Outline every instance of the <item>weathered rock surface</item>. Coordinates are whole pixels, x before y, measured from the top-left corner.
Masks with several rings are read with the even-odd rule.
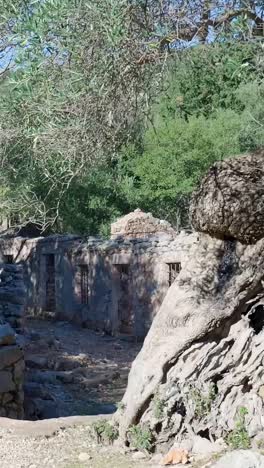
[[[264,468],[264,456],[252,451],[246,450],[236,450],[236,451],[229,453],[225,455],[217,462],[210,467],[212,468]]]
[[[15,390],[15,384],[12,377],[12,372],[4,371],[0,371],[0,394],[7,393]]]
[[[194,227],[197,231],[208,233],[214,236],[218,236],[222,238],[234,238],[248,244],[253,243],[264,237],[264,150],[257,153],[249,155],[243,155],[217,163],[213,166],[203,180],[198,191],[194,194],[191,209],[191,220]]]
[[[26,365],[31,368],[40,369],[46,368],[48,365],[48,360],[47,356],[40,356],[34,355],[32,356],[28,356],[26,360]]]
[[[19,346],[15,343],[12,345],[0,345],[0,415],[9,417],[10,418],[22,418],[24,413],[23,409],[24,397],[23,387],[24,373],[24,363],[23,352]],[[9,342],[10,333],[9,326],[5,328],[7,333],[5,340],[3,332],[2,334],[3,342]]]
[[[25,298],[25,291],[22,279],[23,278],[22,269],[19,265],[4,264],[0,266],[0,363],[0,416],[6,416],[10,418],[22,418],[24,414],[23,406],[24,398],[23,386],[25,365],[24,362],[24,354],[22,349],[18,343],[17,336],[11,325],[15,326],[17,331],[21,331],[23,327],[23,317]]]
[[[111,238],[114,239],[120,238],[125,239],[141,239],[148,238],[148,239],[152,236],[157,236],[159,240],[163,237],[166,239],[173,239],[177,233],[167,221],[161,220],[154,218],[151,213],[145,213],[139,209],[136,209],[135,211],[121,218],[111,225]]]
[[[16,340],[14,331],[9,324],[3,324],[5,325],[0,325],[0,346],[5,345],[10,345],[14,344]]]
[[[23,322],[26,299],[26,291],[23,279],[23,266],[16,264],[2,264],[0,267],[0,321],[9,323],[14,330],[21,331],[23,328]]]
[[[126,440],[128,428],[134,424],[147,425],[151,430],[155,443],[171,446],[172,440],[181,441],[190,433],[214,439],[223,438],[235,429],[241,408],[243,409],[243,419],[248,437],[254,437],[264,426],[264,402],[262,390],[264,379],[264,330],[264,238],[249,246],[238,241],[251,239],[247,221],[243,217],[231,188],[225,191],[228,195],[225,213],[232,212],[232,224],[219,217],[219,225],[224,224],[222,234],[225,239],[218,238],[202,233],[190,254],[190,259],[170,288],[146,338],[142,349],[132,366],[123,403],[124,410],[117,413],[121,437]],[[229,168],[236,167],[237,177],[245,178],[252,193],[255,180],[256,194],[261,195],[260,184],[261,171],[259,155],[252,157],[257,165],[255,178],[248,175],[246,168],[251,167],[248,158],[241,159],[241,170],[237,159],[233,165],[228,162],[226,172],[219,171],[222,186],[228,186]],[[216,224],[219,203],[209,219],[205,216],[204,230],[221,236]],[[250,225],[256,221],[256,238],[261,237],[261,222],[258,217],[257,208],[253,208],[254,218]],[[237,184],[237,197],[241,193],[240,199],[246,211],[247,201],[243,199],[245,184]],[[213,204],[215,185],[211,185],[208,175],[208,198]],[[206,194],[201,187],[196,204],[203,212],[203,198]],[[240,235],[246,231],[247,237]]]
[[[215,442],[212,442],[207,439],[203,437],[198,436],[194,436],[191,441],[192,445],[189,450],[190,451],[194,454],[200,454],[204,456],[207,455],[217,453],[223,451],[224,446],[220,444]]]
[[[216,439],[233,430],[239,417],[239,408],[246,408],[248,413],[245,424],[249,437],[255,436],[264,427],[264,401],[261,391],[264,374],[263,364],[264,348],[264,330],[256,334],[248,316],[232,325],[226,337],[214,338],[207,342],[194,343],[180,356],[176,364],[168,371],[166,383],[159,385],[158,398],[162,401],[163,407],[162,417],[153,417],[157,403],[155,397],[148,410],[142,418],[142,422],[147,423],[154,432],[158,421],[163,423],[163,441],[170,438],[172,433],[176,434],[180,431],[187,431],[189,426],[197,434],[204,434],[208,433]],[[175,413],[174,408],[180,405],[182,410]]]
[[[6,346],[0,348],[0,369],[4,369],[4,368],[13,364],[20,360],[23,356],[23,352],[21,348],[17,346]]]

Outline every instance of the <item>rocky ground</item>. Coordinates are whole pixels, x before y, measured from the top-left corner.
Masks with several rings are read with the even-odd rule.
[[[85,426],[71,427],[67,429],[55,431],[53,436],[47,425],[42,434],[37,434],[37,426],[40,422],[34,422],[36,430],[36,435],[34,435],[34,426],[30,428],[25,426],[18,431],[15,428],[11,429],[0,429],[0,435],[1,439],[0,448],[0,452],[1,468],[102,468],[106,467],[111,468],[137,468],[149,466],[145,461],[139,462],[134,460],[129,456],[117,450],[110,447],[100,447],[91,439],[89,427]]]
[[[112,446],[104,446],[97,443],[92,434],[93,417],[78,417],[74,418],[63,418],[52,420],[33,421],[35,422],[10,420],[0,417],[0,452],[1,468],[156,468],[161,467],[163,456],[159,455],[147,455],[141,452],[126,452],[123,448]],[[187,465],[177,464],[179,468],[185,466],[191,468],[264,468],[264,457],[256,451],[248,450],[239,450],[223,454],[200,454],[192,457]]]
[[[114,445],[102,445],[96,440],[93,424],[101,418],[108,419],[123,395],[130,366],[141,346],[125,337],[114,338],[77,327],[68,323],[34,319],[28,319],[25,336],[21,338],[24,342],[27,367],[25,389],[27,418],[40,419],[35,421],[22,421],[0,418],[0,468],[159,468],[165,455],[158,454],[150,455],[143,452],[133,451]],[[216,454],[212,448],[216,446],[206,439],[196,437],[189,452],[190,456],[188,467],[195,468],[264,468],[264,460],[259,453],[252,451],[242,451],[232,452],[221,458],[227,448],[221,448]]]
[[[65,424],[57,422],[58,427],[54,429],[56,425],[55,421],[50,420],[45,426],[40,428],[39,424],[44,421],[32,422],[30,427],[23,422],[18,427],[16,421],[11,428],[0,428],[0,435],[1,439],[0,448],[0,452],[1,468],[157,468],[161,466],[160,461],[162,456],[147,456],[141,452],[127,453],[124,450],[117,447],[98,445],[95,440],[91,437],[91,426],[86,424],[84,419],[85,426],[80,419],[77,427],[69,427],[65,429],[59,429]],[[195,468],[205,466],[205,462],[187,466]],[[0,417],[0,427],[4,424]]]
[[[42,419],[66,416],[82,415],[108,414],[115,411],[116,405],[122,398],[126,387],[128,374],[131,364],[139,350],[141,346],[128,337],[115,338],[107,336],[63,322],[57,322],[50,320],[40,320],[32,318],[27,320],[27,326],[25,336],[26,368],[25,401],[27,419]]]

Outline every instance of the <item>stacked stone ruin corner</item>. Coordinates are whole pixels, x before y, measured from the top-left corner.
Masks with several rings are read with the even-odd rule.
[[[6,417],[14,419],[23,419],[24,413],[24,396],[23,387],[25,366],[23,349],[20,344],[20,337],[23,332],[24,322],[24,314],[26,295],[23,278],[23,270],[21,266],[17,265],[0,264],[0,417]]]
[[[0,236],[0,261],[10,261],[24,266],[24,279],[27,291],[26,304],[26,314],[42,317],[50,317],[75,323],[84,327],[114,335],[121,334],[128,334],[140,340],[146,336],[153,319],[162,302],[170,284],[188,259],[188,254],[191,246],[195,241],[195,235],[183,231],[178,232],[165,220],[159,219],[138,209],[117,220],[111,227],[111,239],[105,239],[93,236],[61,235],[50,235],[36,238],[8,235],[4,234]]]
[[[215,164],[207,173],[193,197],[190,212],[193,227],[198,233],[198,241],[193,244],[187,262],[169,289],[146,338],[142,349],[132,366],[122,407],[115,416],[120,429],[120,440],[130,445],[130,426],[135,425],[147,426],[151,432],[154,445],[170,447],[176,441],[180,442],[192,433],[214,440],[227,437],[235,428],[241,407],[244,412],[244,422],[249,439],[254,436],[264,428],[264,224],[264,150],[257,153],[243,155]]]

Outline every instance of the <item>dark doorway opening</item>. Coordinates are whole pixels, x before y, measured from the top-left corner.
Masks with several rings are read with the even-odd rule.
[[[45,256],[46,258],[46,307],[46,311],[50,312],[54,312],[56,309],[55,287],[55,255],[53,254],[49,254]]]
[[[118,304],[118,318],[120,326],[119,327],[119,332],[126,334],[133,334],[133,330],[134,320],[132,307],[131,284],[131,273],[130,268],[128,264],[120,264],[116,266],[118,274],[119,285]]]

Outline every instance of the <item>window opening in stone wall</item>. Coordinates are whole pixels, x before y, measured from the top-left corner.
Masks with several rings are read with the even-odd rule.
[[[46,256],[45,254],[46,262],[46,310],[50,312],[54,312],[56,308],[55,291],[55,255],[53,254],[47,254]]]
[[[180,262],[177,262],[173,263],[169,263],[167,264],[169,268],[169,272],[168,283],[169,287],[171,286],[180,272],[181,270],[181,264]]]
[[[88,305],[89,303],[89,289],[88,266],[86,265],[81,265],[79,266],[80,270],[80,294],[81,304]]]
[[[4,255],[3,258],[3,262],[6,264],[13,264],[14,262],[14,260],[13,255],[9,254],[11,255]]]
[[[129,265],[127,264],[119,264],[121,265],[117,265],[118,270],[121,276],[123,274],[125,275],[129,275]]]
[[[119,287],[118,310],[118,317],[120,325],[119,330],[120,333],[129,334],[133,334],[133,326],[134,320],[132,308],[131,287],[131,277],[130,268],[128,264],[117,264],[116,267],[118,273],[119,281]]]

